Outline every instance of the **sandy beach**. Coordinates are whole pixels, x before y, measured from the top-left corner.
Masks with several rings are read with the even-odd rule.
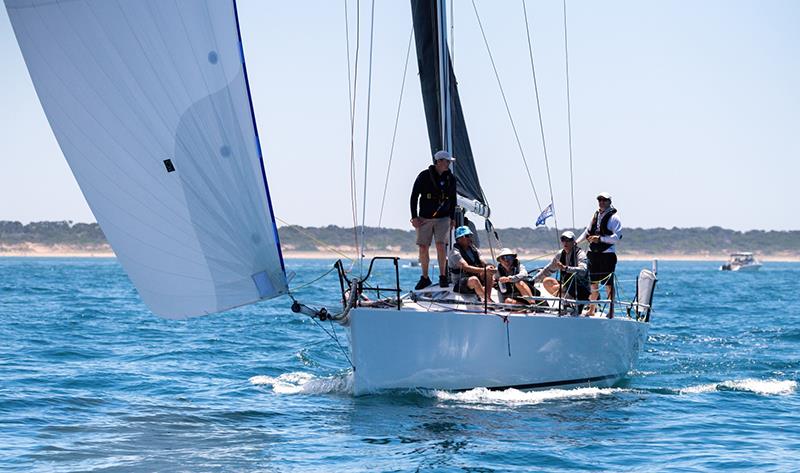
[[[0,246],[0,257],[91,257],[106,258],[115,256],[109,245],[104,245],[88,248],[80,246],[60,245],[21,244]],[[728,254],[690,253],[646,254],[642,253],[620,252],[619,259],[625,261],[649,261],[655,259],[666,261],[727,261]],[[328,250],[322,251],[298,251],[290,250],[282,252],[285,259],[327,259],[331,260],[352,258],[357,252],[343,248],[340,253]],[[766,255],[755,253],[760,260],[768,262],[800,262],[800,254],[788,253]],[[417,254],[410,252],[387,251],[382,252],[366,251],[366,257],[397,255],[402,259],[411,261],[417,259]],[[520,253],[520,259],[527,261],[544,261],[551,257],[551,253]],[[435,258],[434,250],[431,250],[431,257]]]

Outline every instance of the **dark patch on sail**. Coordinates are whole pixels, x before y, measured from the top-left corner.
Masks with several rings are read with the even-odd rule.
[[[163,162],[168,173],[170,172],[174,172],[175,170],[175,168],[170,158],[163,161]]]
[[[430,143],[432,156],[437,151],[443,148],[441,136],[440,111],[438,33],[436,0],[411,0],[413,21],[420,80]],[[458,92],[455,77],[448,52],[448,59],[450,75],[452,129],[453,141],[454,171],[458,180],[458,193],[463,196],[486,204],[486,199],[480,185]]]

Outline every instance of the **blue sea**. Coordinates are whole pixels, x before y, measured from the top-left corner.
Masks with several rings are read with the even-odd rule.
[[[352,396],[348,362],[336,341],[311,319],[290,313],[290,300],[282,298],[220,314],[182,321],[162,320],[146,310],[116,259],[64,259],[0,258],[0,471],[266,471],[270,472],[341,471],[717,471],[721,470],[800,471],[800,311],[797,304],[800,263],[766,263],[759,273],[720,272],[714,262],[661,262],[648,343],[636,369],[624,383],[612,388],[538,391],[396,392],[358,397]],[[339,287],[334,273],[295,293],[301,301],[336,309]],[[288,260],[287,269],[298,273],[291,285],[299,288],[331,269],[332,260]],[[635,273],[649,262],[622,262],[619,269],[624,295],[631,297]],[[403,268],[401,274],[404,287],[410,287],[418,277],[418,268]],[[344,332],[336,326],[340,344],[347,346]]]

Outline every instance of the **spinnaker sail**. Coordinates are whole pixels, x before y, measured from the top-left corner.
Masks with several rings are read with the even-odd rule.
[[[437,0],[411,0],[412,14],[421,88],[432,155],[438,150],[445,149],[442,140],[440,113],[441,107],[440,93],[437,8]],[[452,153],[455,158],[454,171],[458,180],[458,194],[472,200],[476,200],[485,206],[488,206],[485,196],[481,187],[471,147],[451,61],[448,53],[450,96],[452,125]]]
[[[107,1],[103,0],[5,0],[11,22],[40,100],[60,146],[96,218],[121,263],[150,310],[164,317],[179,318],[216,312],[287,293],[287,283],[254,121],[234,1],[215,0],[171,1],[153,0]]]

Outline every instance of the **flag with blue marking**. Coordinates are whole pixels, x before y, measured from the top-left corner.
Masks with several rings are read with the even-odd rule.
[[[554,213],[553,208],[553,203],[550,203],[541,213],[538,217],[536,221],[536,227],[540,226],[545,224],[547,218],[552,217]]]

